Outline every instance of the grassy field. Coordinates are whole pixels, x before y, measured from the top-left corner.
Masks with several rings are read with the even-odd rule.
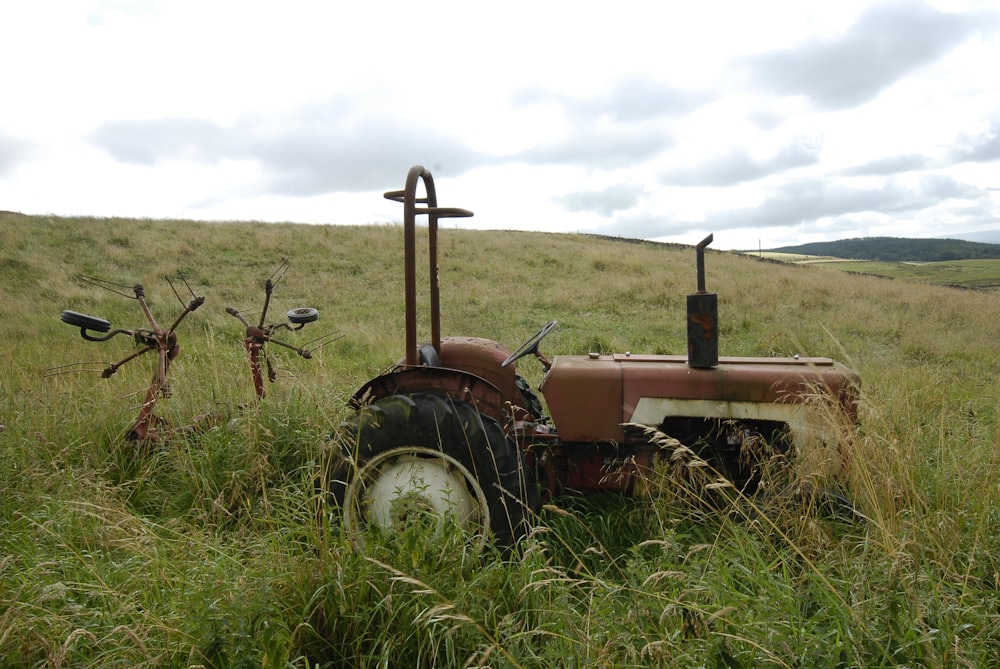
[[[894,279],[906,279],[920,281],[943,286],[993,290],[1000,289],[1000,259],[973,259],[933,262],[892,262],[849,260],[840,258],[783,253],[764,252],[760,254],[755,253],[747,255],[783,262],[807,265],[821,264],[827,267],[839,269],[849,272],[868,274]]]
[[[971,259],[963,260],[932,262],[858,262],[846,261],[841,263],[831,262],[830,266],[853,272],[861,272],[884,276],[896,279],[911,279],[941,285],[957,286],[969,288],[1000,289],[1000,260],[992,259]]]
[[[456,543],[408,533],[355,553],[332,512],[318,515],[314,482],[353,390],[403,355],[402,230],[394,226],[333,227],[280,224],[49,218],[5,214],[0,221],[0,450],[0,667],[453,667],[983,667],[1000,665],[1000,294],[851,274],[823,265],[777,264],[710,250],[706,260],[708,289],[719,293],[721,355],[815,355],[835,357],[863,376],[863,401],[843,484],[868,520],[848,524],[797,510],[767,515],[703,512],[665,485],[649,499],[561,498],[545,509],[516,557],[475,557]],[[441,238],[443,329],[447,333],[492,337],[512,348],[553,318],[561,324],[542,344],[546,354],[616,351],[684,353],[686,294],[695,291],[694,249],[573,235],[446,229]],[[152,371],[150,359],[131,363],[107,380],[97,370],[132,350],[124,339],[90,343],[58,318],[63,308],[100,316],[124,328],[144,324],[135,300],[93,286],[80,276],[144,285],[156,318],[169,323],[181,307],[165,279],[179,275],[207,301],[179,327],[181,350],[171,369],[172,396],[159,401],[158,414],[175,426],[208,412],[222,417],[214,426],[146,449],[125,442]],[[298,345],[334,330],[344,336],[306,360],[272,346],[278,375],[264,402],[255,405],[239,325],[224,308],[259,309],[263,282],[285,259],[292,265],[274,291],[274,315],[299,306],[316,307],[321,319],[285,339]],[[541,366],[525,358],[518,369],[537,387]]]

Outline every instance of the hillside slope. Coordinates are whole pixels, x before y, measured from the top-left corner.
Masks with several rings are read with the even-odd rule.
[[[821,242],[769,249],[774,252],[836,257],[846,259],[896,262],[907,261],[936,262],[969,259],[993,259],[1000,258],[1000,244],[983,243],[952,239],[922,239],[882,237],[858,238],[827,242]]]
[[[821,265],[779,264],[710,249],[706,258],[706,288],[719,296],[721,355],[830,355],[861,373],[860,430],[830,423],[844,440],[835,462],[845,491],[866,515],[865,523],[838,522],[793,503],[765,514],[739,500],[725,509],[683,495],[690,473],[666,466],[647,497],[552,498],[520,553],[501,560],[478,559],[438,532],[375,538],[364,555],[317,490],[352,393],[403,355],[402,229],[398,226],[330,226],[5,216],[0,231],[0,543],[0,666],[538,666],[542,667],[839,666],[998,666],[1000,515],[1000,295],[853,274]],[[622,351],[682,354],[686,349],[685,296],[696,291],[695,249],[571,235],[442,229],[440,267],[443,334],[490,337],[512,349],[552,318],[560,323],[541,345],[546,355]],[[130,290],[143,282],[154,315],[168,324],[192,292],[207,298],[177,329],[181,350],[171,368],[171,394],[157,404],[157,415],[177,427],[210,410],[230,419],[143,450],[124,441],[155,363],[147,357],[101,379],[102,367],[136,349],[129,337],[95,343],[60,321],[61,309],[74,309],[128,328],[145,323]],[[251,314],[262,305],[262,284],[285,260],[291,265],[273,290],[272,316],[303,305],[319,309],[319,321],[286,336],[296,346],[333,330],[344,336],[305,360],[274,346],[268,350],[278,376],[263,402],[253,403],[242,326],[224,310],[231,305]],[[418,232],[421,317],[427,314],[426,229]],[[516,367],[537,389],[543,373],[537,361],[523,358]],[[84,275],[117,283],[117,291],[96,288]],[[827,463],[796,456],[797,468]]]

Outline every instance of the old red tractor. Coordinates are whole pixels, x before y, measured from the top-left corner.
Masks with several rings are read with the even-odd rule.
[[[346,531],[360,538],[369,527],[394,532],[415,519],[448,517],[458,522],[480,546],[491,537],[499,545],[509,545],[525,534],[542,501],[564,492],[635,491],[663,454],[663,442],[650,439],[650,427],[685,448],[747,496],[755,490],[760,462],[775,453],[790,454],[807,440],[837,440],[830,432],[829,410],[850,422],[855,421],[859,376],[843,365],[828,358],[718,358],[717,295],[705,292],[704,253],[711,236],[697,246],[697,292],[688,296],[688,355],[600,354],[556,356],[550,361],[539,350],[540,341],[557,325],[552,320],[512,353],[498,342],[475,337],[441,337],[437,247],[438,220],[473,215],[468,210],[438,207],[432,174],[419,165],[409,170],[404,189],[384,194],[404,206],[406,337],[405,358],[388,372],[366,383],[350,400],[357,412],[347,424],[329,480],[332,494],[342,507]],[[415,223],[417,215],[426,215],[429,241],[431,340],[417,344]],[[549,414],[516,371],[516,360],[533,354],[546,370],[539,388]]]

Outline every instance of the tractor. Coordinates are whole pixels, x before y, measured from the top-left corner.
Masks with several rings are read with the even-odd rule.
[[[473,215],[466,209],[439,207],[432,174],[419,164],[410,169],[403,190],[385,192],[385,198],[404,204],[405,354],[389,371],[365,383],[349,400],[353,411],[336,443],[327,482],[330,495],[342,509],[344,529],[360,543],[369,528],[394,534],[411,523],[446,517],[457,523],[479,549],[488,542],[509,548],[525,535],[541,504],[561,494],[640,493],[644,478],[664,459],[664,440],[694,455],[742,495],[755,494],[763,461],[772,456],[790,457],[809,440],[837,444],[836,422],[856,423],[859,375],[833,359],[814,357],[763,358],[718,356],[717,295],[705,290],[704,257],[711,235],[696,246],[697,292],[687,296],[687,355],[604,354],[556,355],[551,360],[540,352],[541,341],[558,323],[551,321],[513,351],[490,339],[441,335],[438,275],[438,220]],[[428,217],[430,342],[417,343],[416,216]],[[548,410],[516,370],[516,361],[530,354],[545,368],[538,389]]]

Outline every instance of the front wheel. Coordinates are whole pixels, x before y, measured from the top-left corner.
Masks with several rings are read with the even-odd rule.
[[[61,314],[61,320],[66,323],[80,328],[84,330],[92,330],[96,332],[105,333],[111,330],[111,323],[105,319],[69,310],[64,310]]]
[[[512,546],[528,532],[531,517],[539,508],[538,488],[514,443],[508,439],[497,422],[480,414],[472,405],[433,393],[388,396],[362,408],[347,424],[341,463],[331,474],[329,489],[342,508],[345,530],[354,537],[356,545],[363,546],[364,528],[377,527],[393,535],[412,523],[437,524],[446,517],[459,525],[474,550],[479,550],[491,539],[500,548]]]
[[[318,312],[315,308],[299,307],[288,311],[286,315],[290,322],[297,325],[302,325],[316,321],[318,318]]]

